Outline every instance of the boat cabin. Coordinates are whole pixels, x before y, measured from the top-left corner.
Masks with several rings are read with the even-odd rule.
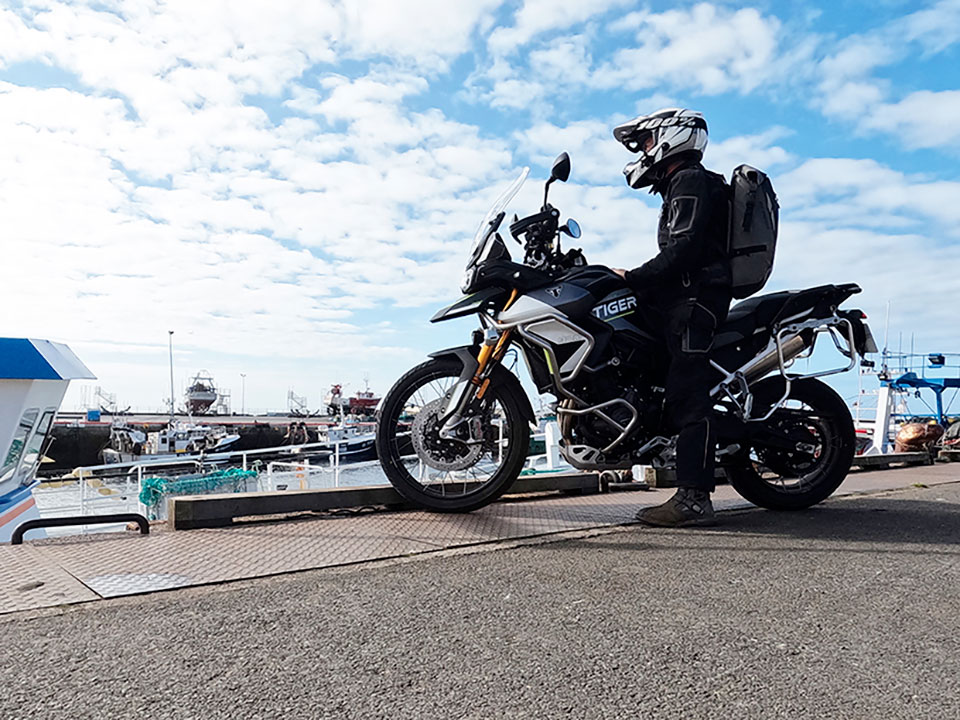
[[[45,340],[13,338],[0,338],[0,542],[8,542],[16,527],[26,520],[40,517],[32,494],[37,469],[41,460],[47,438],[71,379],[96,379],[66,345]],[[31,531],[26,537],[43,536],[42,531]]]

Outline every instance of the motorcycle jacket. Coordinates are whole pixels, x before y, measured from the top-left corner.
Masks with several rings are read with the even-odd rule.
[[[722,176],[707,170],[698,162],[690,162],[676,170],[653,189],[664,197],[658,228],[659,253],[643,265],[626,273],[626,282],[639,296],[656,297],[659,303],[669,304],[673,301],[696,298],[707,288],[722,292],[731,286],[731,270],[727,252],[729,206],[727,186]]]

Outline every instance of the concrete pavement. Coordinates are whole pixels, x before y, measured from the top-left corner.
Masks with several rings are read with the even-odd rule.
[[[355,566],[0,616],[0,718],[388,718],[615,717],[716,718],[956,718],[960,709],[960,484],[951,484],[831,500],[804,513],[780,514],[754,510],[726,513],[717,529],[675,531],[630,527],[593,530]]]

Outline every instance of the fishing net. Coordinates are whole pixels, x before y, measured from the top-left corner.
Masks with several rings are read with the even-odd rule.
[[[173,478],[151,477],[142,480],[139,500],[147,509],[151,519],[159,519],[162,499],[176,495],[189,495],[215,492],[241,492],[246,490],[247,481],[257,477],[257,471],[233,468],[206,473],[186,475]]]

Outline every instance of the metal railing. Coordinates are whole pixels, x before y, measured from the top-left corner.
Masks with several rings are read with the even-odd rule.
[[[33,491],[41,516],[47,518],[70,516],[95,516],[123,512],[131,512],[149,516],[151,510],[139,500],[144,479],[158,474],[174,479],[178,476],[225,468],[223,463],[209,463],[210,457],[194,457],[160,461],[148,460],[135,464],[82,466],[74,471],[75,477],[43,480]],[[335,488],[350,486],[385,484],[387,480],[379,469],[380,461],[342,462],[338,444],[325,462],[307,459],[257,460],[278,448],[263,449],[231,454],[237,458],[231,465],[240,465],[243,470],[257,470],[257,481],[247,480],[247,491],[266,491]],[[530,457],[527,467],[541,471],[556,471],[570,468],[558,453],[559,428],[552,422],[545,432],[533,436],[545,441],[545,455]],[[124,474],[111,477],[98,476],[97,471],[123,469]],[[297,446],[307,450],[319,447],[331,448],[327,443]],[[502,453],[504,440],[501,426],[498,447]],[[101,529],[83,526],[79,532]]]
[[[330,443],[311,443],[298,446],[286,446],[245,451],[241,453],[222,453],[178,459],[146,460],[137,463],[105,464],[77,467],[72,476],[41,480],[33,492],[41,516],[47,518],[74,516],[90,517],[121,512],[130,512],[148,515],[150,510],[139,499],[144,479],[154,475],[162,475],[175,480],[177,476],[224,468],[223,455],[232,458],[230,465],[238,465],[244,470],[254,469],[258,474],[256,486],[247,486],[247,491],[286,489],[339,487],[344,478],[349,485],[364,484],[356,479],[356,475],[379,466],[379,461],[341,463],[340,444],[335,444],[326,463],[311,463],[309,459],[271,461],[263,465],[263,456],[280,452],[292,455],[305,454],[317,450],[331,450]],[[122,470],[122,474],[102,475],[112,470]],[[90,532],[90,527],[81,526],[79,533]]]
[[[121,478],[112,478],[102,479],[91,476],[81,467],[76,478],[61,478],[43,481],[32,491],[39,511],[44,518],[57,518],[71,516],[93,516],[123,512],[145,514],[144,506],[139,502],[140,482],[142,478],[132,475]],[[87,532],[86,525],[80,531]]]
[[[148,535],[150,531],[149,523],[143,515],[135,513],[119,513],[93,517],[87,516],[70,516],[54,518],[45,518],[30,520],[19,525],[11,536],[11,545],[19,545],[23,543],[24,536],[29,530],[81,525],[85,528],[87,524],[121,524],[135,523],[138,527],[141,535]]]
[[[273,461],[267,464],[266,472],[260,473],[258,479],[259,490],[263,492],[302,489],[300,490],[339,487],[339,471],[331,466],[311,465],[309,461],[297,462]]]

